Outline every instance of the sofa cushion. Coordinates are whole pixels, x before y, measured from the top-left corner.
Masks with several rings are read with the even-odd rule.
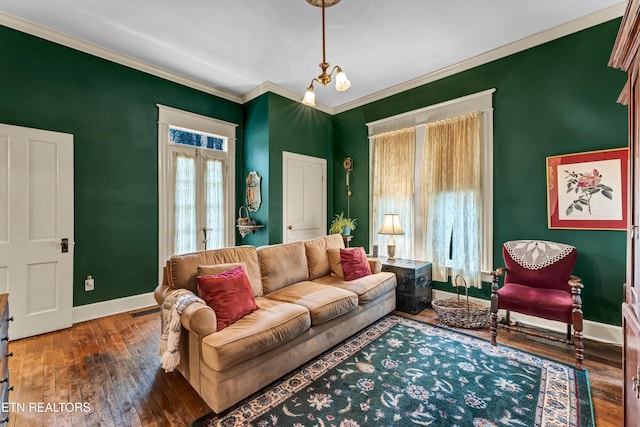
[[[241,266],[236,267],[218,274],[201,276],[197,277],[199,294],[209,307],[213,309],[216,315],[218,332],[248,314],[258,309],[255,302],[251,287],[245,272]]]
[[[331,234],[333,235],[324,236],[314,239],[304,241],[305,248],[309,272],[309,279],[312,280],[330,273],[329,261],[327,251],[329,249],[337,249],[344,248],[344,241],[340,234]]]
[[[256,248],[252,246],[240,246],[213,250],[208,250],[186,254],[172,256],[168,262],[168,272],[167,277],[169,286],[173,288],[182,288],[187,289],[195,293],[197,292],[197,281],[196,279],[198,266],[231,263],[245,263],[246,267],[245,271],[247,275],[253,291],[254,296],[261,296],[263,293],[260,268]]]
[[[327,255],[328,259],[331,273],[332,276],[337,277],[342,279],[344,276],[340,255],[340,249],[327,249]]]
[[[307,308],[310,313],[312,325],[318,325],[356,309],[358,305],[358,296],[352,292],[334,287],[308,281],[304,281],[290,285],[266,295],[266,298],[298,304]]]
[[[371,274],[371,271],[364,248],[360,247],[356,247],[354,248],[340,249],[340,258],[345,280],[351,281]]]
[[[258,249],[258,255],[262,277],[262,283],[265,294],[275,291],[290,284],[308,280],[309,276],[305,247],[303,242],[296,242],[293,243],[265,246]]]
[[[311,325],[309,311],[301,305],[258,297],[256,303],[259,309],[244,317],[221,331],[210,334],[202,339],[202,360],[213,370],[222,371],[256,356],[265,353],[294,338],[306,331]]]
[[[378,258],[368,258],[368,261],[371,271],[373,274],[378,273],[382,271],[382,261]]]
[[[345,281],[344,279],[328,275],[314,280],[314,282],[320,283],[333,286],[350,291],[358,295],[359,303],[361,304],[370,302],[391,291],[396,287],[396,274],[388,272],[381,272],[376,274],[372,274],[352,281]]]

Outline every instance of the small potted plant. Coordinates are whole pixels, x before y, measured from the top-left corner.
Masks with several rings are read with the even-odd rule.
[[[339,213],[341,214],[336,214],[333,219],[330,226],[329,231],[330,234],[341,234],[345,236],[349,236],[352,230],[355,230],[356,226],[356,219],[349,218],[344,216],[343,212]]]

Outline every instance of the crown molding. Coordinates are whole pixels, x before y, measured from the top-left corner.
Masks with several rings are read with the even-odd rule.
[[[334,107],[319,103],[314,108],[331,115],[338,114],[397,94],[511,55],[622,16],[625,11],[627,2],[624,1],[591,14],[484,53],[441,69],[344,104]],[[234,102],[243,104],[267,92],[274,93],[297,102],[300,102],[300,94],[267,81],[240,96],[179,74],[94,44],[56,31],[0,11],[0,25],[10,28],[131,68]]]
[[[385,98],[459,73],[531,48],[622,16],[625,11],[627,2],[624,1],[596,12],[538,33],[449,66],[428,74],[416,78],[333,108],[333,114],[338,114]]]
[[[271,92],[297,102],[301,102],[301,97],[300,93],[295,92],[280,86],[272,82],[267,81],[242,95],[242,104],[246,103],[253,99],[258,97],[267,92]],[[316,103],[316,107],[311,107],[331,115],[334,114],[333,108],[321,103]]]
[[[111,50],[83,40],[62,33],[24,19],[0,11],[0,25],[22,32],[104,59],[163,79],[238,103],[242,102],[241,96],[231,93],[182,75]]]

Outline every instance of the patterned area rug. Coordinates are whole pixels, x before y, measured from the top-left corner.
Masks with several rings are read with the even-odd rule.
[[[193,427],[232,426],[316,426],[320,427],[403,426],[594,426],[594,421],[588,376],[586,371],[577,371],[571,366],[502,345],[494,347],[486,341],[447,329],[392,315],[377,322],[296,371],[221,414],[209,414],[193,422]]]

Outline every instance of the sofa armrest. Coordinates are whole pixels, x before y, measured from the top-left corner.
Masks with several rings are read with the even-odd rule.
[[[181,320],[183,327],[195,333],[202,338],[211,334],[217,331],[217,318],[213,309],[205,304],[199,302],[195,302],[190,304],[183,310]]]
[[[368,258],[368,260],[371,271],[373,274],[378,273],[382,271],[382,264],[380,259],[376,258]]]
[[[154,298],[158,304],[158,305],[162,306],[164,300],[171,289],[172,288],[170,288],[164,284],[160,284],[155,288],[154,293]]]
[[[204,337],[217,331],[217,318],[213,309],[205,304],[198,302],[193,302],[185,307],[182,313],[181,320],[183,327],[195,333],[200,337]],[[159,284],[154,291],[154,297],[161,307],[166,297],[175,290],[164,284]]]

